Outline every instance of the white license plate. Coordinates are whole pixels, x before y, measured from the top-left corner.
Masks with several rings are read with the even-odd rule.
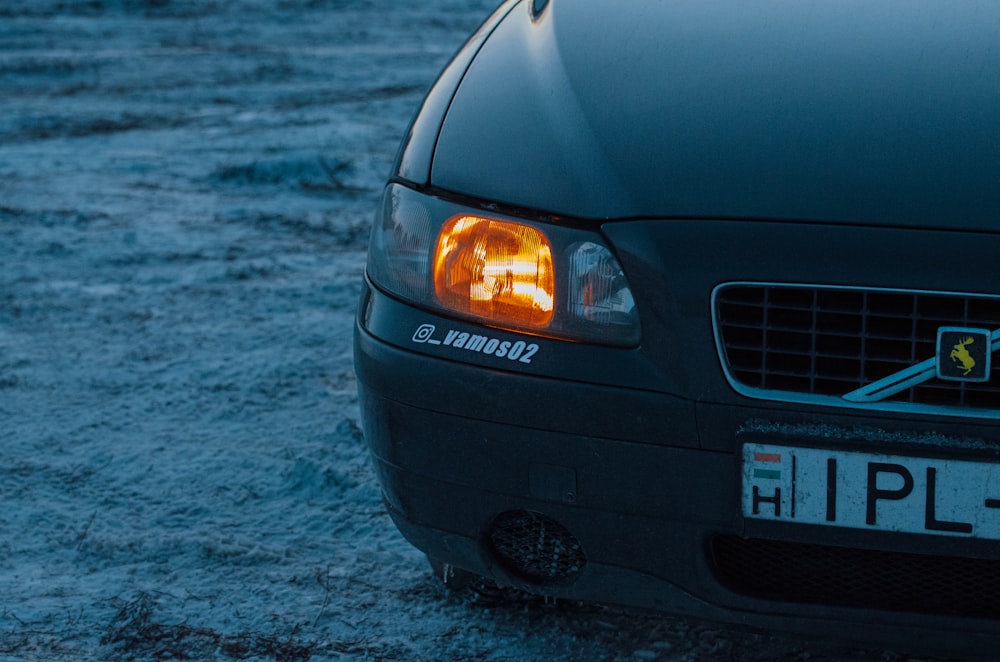
[[[838,451],[752,443],[743,445],[742,500],[743,515],[748,518],[886,531],[1000,539],[1000,464]]]

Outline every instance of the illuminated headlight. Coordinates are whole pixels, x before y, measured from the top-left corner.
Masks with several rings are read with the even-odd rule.
[[[418,305],[495,327],[566,339],[622,346],[638,345],[639,325],[633,299],[621,267],[598,233],[547,223],[541,223],[463,206],[395,185],[388,187],[371,238],[367,269],[373,283],[389,293]]]

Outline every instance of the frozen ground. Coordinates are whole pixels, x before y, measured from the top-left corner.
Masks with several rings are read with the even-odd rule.
[[[374,202],[411,112],[446,58],[493,6],[491,0],[3,0],[0,4],[0,657],[7,659],[116,659],[599,660],[899,660],[894,653],[855,651],[589,607],[518,604],[487,608],[445,593],[428,575],[422,557],[403,542],[382,510],[359,428],[351,352],[351,324]]]

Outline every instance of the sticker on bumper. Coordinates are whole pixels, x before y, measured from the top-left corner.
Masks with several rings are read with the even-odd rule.
[[[530,364],[539,350],[539,346],[535,343],[529,343],[523,340],[511,341],[503,340],[493,337],[450,329],[446,330],[443,334],[439,334],[435,324],[424,324],[417,328],[412,337],[412,343],[446,347],[502,358],[526,364]]]

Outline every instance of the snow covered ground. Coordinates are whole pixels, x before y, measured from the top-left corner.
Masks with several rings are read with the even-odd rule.
[[[569,605],[553,608],[527,602],[487,608],[447,593],[430,578],[423,557],[402,540],[383,511],[360,433],[351,352],[351,330],[372,209],[409,117],[445,60],[492,8],[496,0],[1,0],[0,5],[0,656],[4,659],[104,659],[592,660],[900,660],[902,656],[733,632],[717,626]]]

